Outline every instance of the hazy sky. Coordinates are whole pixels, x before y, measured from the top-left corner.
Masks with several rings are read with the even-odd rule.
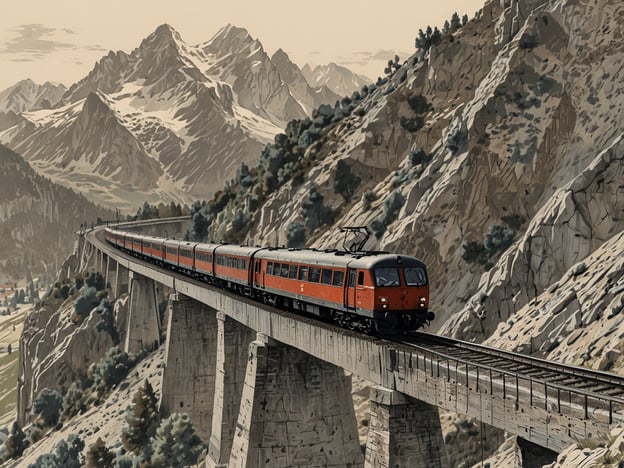
[[[0,91],[22,79],[30,78],[41,84],[46,80],[61,82],[67,86],[85,76],[99,58],[110,50],[122,50],[129,52],[161,24],[166,22],[175,28],[187,43],[195,44],[207,41],[222,27],[229,23],[246,28],[252,36],[260,40],[269,54],[282,47],[301,68],[307,61],[316,64],[333,61],[344,65],[373,79],[383,74],[384,63],[397,52],[403,60],[414,51],[414,39],[419,27],[440,25],[455,11],[472,17],[485,0],[446,0],[434,2],[421,0],[326,0],[304,1],[268,0],[263,1],[243,0],[193,0],[110,0],[106,1],[80,0],[23,0],[4,5],[0,17]]]

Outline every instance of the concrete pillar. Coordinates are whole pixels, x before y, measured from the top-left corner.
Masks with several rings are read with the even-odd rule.
[[[123,266],[117,263],[116,268],[115,279],[115,283],[113,297],[118,297],[125,293],[129,292],[129,270]]]
[[[395,391],[377,386],[371,389],[371,396],[370,400],[371,408],[365,467],[375,467],[444,468],[448,467],[448,458],[444,444],[438,408]]]
[[[117,297],[117,293],[116,289],[117,283],[117,262],[110,257],[106,256],[105,282],[109,289],[110,297],[114,298]]]
[[[130,304],[128,313],[127,326],[124,349],[127,353],[136,354],[142,349],[154,350],[160,345],[160,321],[156,296],[156,289],[155,282],[151,279],[142,276],[134,272],[130,272]]]
[[[217,348],[215,389],[212,424],[208,455],[205,461],[206,467],[227,467],[235,431],[246,373],[249,345],[256,337],[256,333],[250,329],[229,318],[222,312],[218,311],[216,315],[218,328],[217,333]]]
[[[259,334],[256,340],[250,344],[248,362],[239,415],[229,463],[230,467],[293,466],[363,466],[363,457],[358,438],[357,426],[352,402],[350,377],[345,376],[344,370],[322,361],[293,348],[281,345]]]
[[[161,415],[165,417],[174,412],[184,412],[189,415],[200,437],[207,443],[210,439],[212,421],[217,353],[217,322],[214,309],[179,294],[171,294],[169,302],[168,324],[167,333],[166,366],[163,372],[160,407]]]

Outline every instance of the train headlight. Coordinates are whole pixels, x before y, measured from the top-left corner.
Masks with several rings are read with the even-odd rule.
[[[421,308],[426,308],[427,301],[426,297],[421,297],[419,300],[419,304]]]
[[[383,303],[388,303],[389,301],[390,300],[386,297],[380,297],[380,302]]]

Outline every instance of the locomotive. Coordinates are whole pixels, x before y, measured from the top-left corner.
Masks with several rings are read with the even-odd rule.
[[[220,287],[229,289],[276,307],[283,307],[329,319],[341,326],[366,333],[412,331],[428,325],[435,316],[429,308],[429,288],[426,266],[416,258],[384,252],[372,252],[241,246],[228,244],[192,242],[148,236],[114,229],[105,228],[105,239],[109,244],[144,260]]]

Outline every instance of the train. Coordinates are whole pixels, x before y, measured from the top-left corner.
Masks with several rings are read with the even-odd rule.
[[[144,260],[218,287],[227,289],[270,305],[317,316],[330,320],[343,327],[367,333],[398,332],[414,331],[427,325],[436,317],[429,307],[429,283],[425,264],[414,257],[383,252],[352,252],[334,249],[327,250],[248,246],[219,243],[204,243],[149,236],[107,227],[104,231],[105,240],[114,247]]]

